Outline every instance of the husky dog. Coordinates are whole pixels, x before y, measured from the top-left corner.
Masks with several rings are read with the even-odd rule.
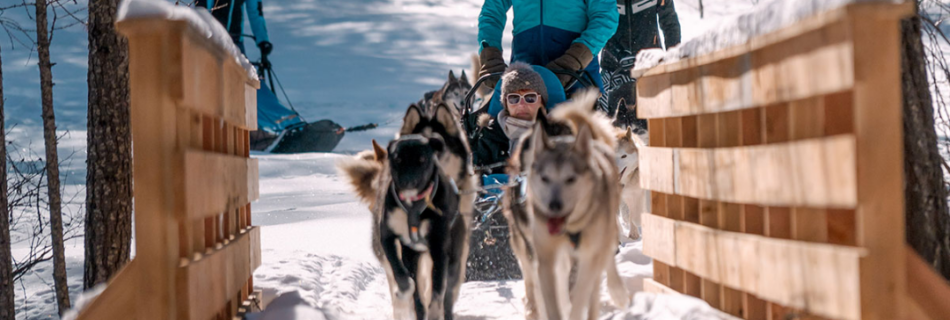
[[[354,159],[341,163],[340,168],[354,187],[359,198],[368,203],[373,214],[373,250],[387,274],[392,296],[394,318],[403,319],[411,316],[414,311],[417,319],[451,319],[453,307],[464,279],[466,258],[468,254],[469,224],[474,196],[459,191],[473,188],[472,170],[469,149],[452,108],[443,103],[438,105],[430,117],[413,104],[407,112],[399,137],[384,149],[373,141],[374,151],[361,153]],[[413,310],[409,310],[410,295]]]
[[[458,113],[461,114],[464,98],[472,88],[471,82],[463,69],[461,76],[457,78],[452,70],[449,73],[448,78],[444,85],[439,89],[425,93],[423,99],[417,103],[424,111],[437,105],[440,103],[444,103],[455,108]]]
[[[586,309],[587,319],[596,319],[599,309],[600,278],[606,270],[608,287],[613,303],[624,309],[629,301],[629,296],[620,279],[613,256],[617,249],[618,229],[616,215],[619,210],[620,197],[619,174],[615,160],[615,138],[608,118],[591,111],[598,98],[597,91],[585,91],[576,95],[574,100],[555,107],[550,116],[550,120],[561,122],[571,127],[574,135],[549,137],[546,120],[541,116],[531,132],[523,136],[508,171],[513,174],[525,173],[527,177],[524,181],[524,203],[519,206],[513,201],[513,196],[508,197],[506,215],[510,215],[512,247],[521,264],[526,286],[526,316],[532,318],[539,316],[547,319],[563,319],[562,306],[571,305],[569,319],[583,319]],[[576,264],[577,278],[569,290],[568,281],[572,260]]]
[[[618,128],[616,138],[617,143],[616,150],[616,161],[620,174],[621,199],[622,199],[619,217],[622,235],[632,240],[638,240],[640,236],[640,215],[648,210],[647,206],[648,192],[640,187],[640,175],[638,157],[639,149],[647,145],[642,137],[634,133],[632,127],[628,127],[624,130]]]

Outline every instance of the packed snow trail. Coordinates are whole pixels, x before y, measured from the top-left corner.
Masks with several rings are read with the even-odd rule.
[[[371,251],[371,215],[366,205],[358,202],[345,181],[337,175],[335,164],[346,155],[327,154],[266,155],[255,155],[260,161],[261,200],[253,204],[253,224],[261,226],[262,266],[255,272],[254,283],[270,298],[282,293],[298,291],[305,302],[321,309],[334,319],[387,319],[392,315],[388,285],[384,273]],[[524,284],[520,281],[485,281],[464,283],[455,310],[458,319],[523,319]],[[652,295],[637,297],[638,304],[627,311],[619,312],[612,307],[604,284],[601,294],[602,317],[668,319],[665,315],[679,318],[681,313],[719,319],[722,315],[699,300],[682,296],[657,298]],[[652,263],[650,258],[642,254],[640,242],[625,244],[617,256],[618,268],[628,290],[635,292],[642,291],[642,280],[652,276]]]

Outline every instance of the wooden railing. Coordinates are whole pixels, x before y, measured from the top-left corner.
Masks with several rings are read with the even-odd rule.
[[[256,129],[256,90],[259,86],[226,50],[211,43],[185,21],[143,18],[122,21],[118,25],[120,31],[129,38],[133,145],[135,257],[109,284],[105,291],[81,312],[80,319],[229,319],[237,314],[253,290],[252,273],[261,264],[259,228],[251,225],[250,202],[258,198],[258,166],[256,160],[249,158],[248,131]]]
[[[836,318],[847,319],[947,319],[938,306],[920,299],[934,296],[907,293],[928,280],[935,292],[950,293],[936,275],[905,245],[899,20],[913,13],[911,4],[855,4],[813,16],[791,27],[760,36],[740,46],[655,67],[638,80],[638,116],[649,119],[650,146],[640,152],[643,188],[651,190],[652,214],[643,214],[644,252],[654,258],[654,278],[644,281],[648,291],[682,293],[701,298],[729,314],[746,319]]]

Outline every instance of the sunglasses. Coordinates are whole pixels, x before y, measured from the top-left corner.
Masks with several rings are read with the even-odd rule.
[[[523,95],[516,93],[509,93],[506,98],[509,105],[517,104],[521,102],[523,97],[525,103],[529,104],[536,103],[540,96],[536,93],[527,93]]]

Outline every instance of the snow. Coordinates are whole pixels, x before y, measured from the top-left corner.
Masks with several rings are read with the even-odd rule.
[[[133,19],[143,19],[152,18],[176,21],[186,21],[193,29],[201,34],[214,45],[229,53],[246,71],[248,77],[257,80],[258,78],[256,69],[235,45],[227,31],[207,10],[195,9],[162,1],[134,0],[124,0],[119,6],[117,13],[117,22]]]
[[[255,286],[262,289],[267,297],[296,292],[306,304],[320,309],[333,319],[382,319],[391,317],[390,295],[385,275],[371,251],[371,215],[366,205],[358,202],[347,183],[337,175],[335,165],[344,155],[326,154],[272,155],[254,154],[260,163],[261,200],[252,205],[253,223],[262,227],[262,265],[254,274]],[[523,319],[524,286],[522,281],[484,281],[464,283],[455,313],[459,319]],[[620,311],[611,306],[607,292],[603,288],[601,295],[602,313],[605,319],[668,319],[672,315],[698,315],[692,319],[720,319],[726,316],[701,301],[684,296],[667,296],[642,293],[637,295],[635,304],[631,309]],[[642,242],[625,243],[616,257],[618,268],[628,290],[635,292],[642,291],[642,280],[652,276],[652,259],[642,254]]]
[[[269,56],[295,108],[308,120],[331,119],[347,127],[373,122],[381,124],[380,129],[347,134],[335,151],[345,154],[367,149],[372,138],[383,142],[393,137],[406,106],[443,83],[449,70],[468,68],[469,55],[476,52],[477,17],[483,0],[434,1],[428,0],[264,0],[264,8],[274,52]],[[313,310],[298,307],[302,302],[321,310],[334,319],[388,319],[391,313],[385,277],[370,249],[370,216],[365,204],[358,203],[333,166],[344,154],[267,155],[255,154],[260,160],[261,200],[253,204],[253,224],[261,226],[262,264],[253,278],[269,299],[284,293],[285,302],[273,302],[274,311],[285,309],[302,316]],[[72,160],[62,168],[66,202],[63,210],[81,224],[85,179],[87,35],[82,25],[56,30],[52,45],[54,96],[61,156],[72,154]],[[807,16],[806,10],[826,9],[856,0],[812,0],[762,1],[758,6],[784,15],[771,17],[744,13],[756,7],[756,0],[704,0],[705,16],[699,19],[697,0],[676,0],[684,42],[696,54],[722,46]],[[11,47],[3,46],[4,94],[8,141],[16,142],[20,160],[35,161],[43,157],[38,71],[34,49],[13,40]],[[614,310],[602,292],[602,319],[717,319],[726,317],[699,300],[684,296],[655,295],[642,292],[642,280],[652,276],[652,261],[642,253],[642,242],[625,243],[616,258],[627,289],[637,293],[629,310]],[[515,319],[522,318],[524,289],[521,281],[466,282],[456,308],[459,319]],[[56,318],[50,263],[43,263],[17,283],[16,298],[17,319]],[[235,53],[222,28],[209,20],[208,14],[170,4],[175,1],[127,1],[123,7],[123,18],[157,16],[187,21],[210,40]],[[82,280],[83,242],[81,236],[66,242],[66,262],[71,298],[78,303]],[[0,18],[31,28],[30,9],[5,11]],[[21,230],[14,230],[13,254],[23,257],[27,246]],[[88,0],[64,1],[64,8],[85,8]],[[250,61],[259,59],[257,50],[246,40]],[[510,48],[510,22],[505,33],[505,47]],[[794,4],[803,6],[790,12],[781,11]],[[703,34],[712,29],[720,36]],[[69,19],[61,16],[60,27]]]
[[[710,27],[706,32],[691,39],[667,51],[659,49],[645,50],[640,52],[637,57],[637,62],[633,72],[634,77],[638,77],[654,66],[690,57],[698,56],[744,43],[757,36],[766,34],[791,25],[813,15],[855,3],[879,2],[886,3],[898,3],[902,0],[797,0],[793,1],[781,0],[771,0],[758,4],[753,10],[729,19],[724,19],[718,24]]]

